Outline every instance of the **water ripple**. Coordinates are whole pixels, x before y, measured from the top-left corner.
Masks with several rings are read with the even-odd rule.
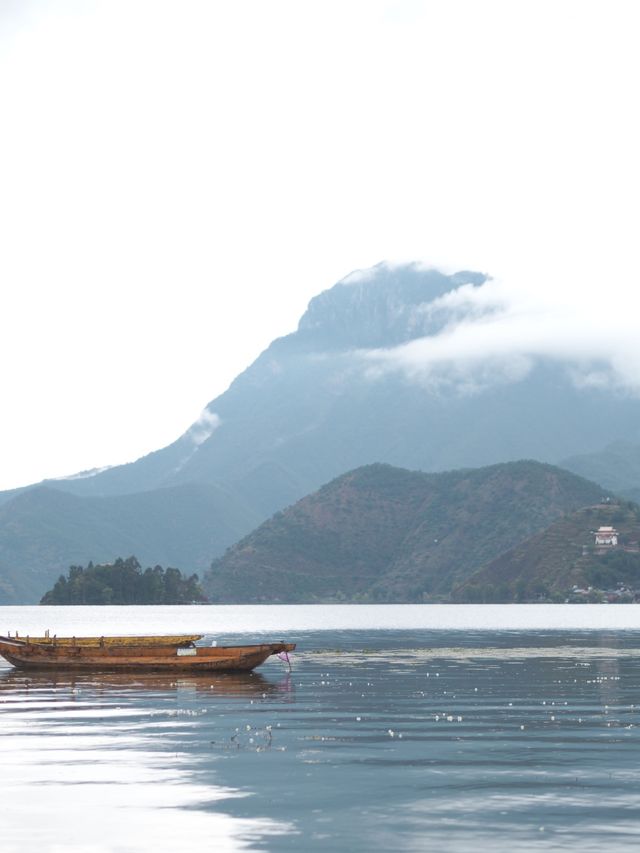
[[[63,850],[103,853],[181,850],[360,851],[484,850],[635,850],[639,841],[640,643],[638,635],[529,632],[508,637],[491,633],[327,632],[307,633],[290,674],[275,660],[251,676],[179,678],[114,675],[30,675],[0,668],[1,828],[3,853],[56,853]]]

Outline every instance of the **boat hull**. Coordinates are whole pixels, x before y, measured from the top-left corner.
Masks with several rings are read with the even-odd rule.
[[[118,644],[112,641],[103,645],[83,644],[81,638],[75,643],[39,643],[8,638],[0,638],[0,653],[10,664],[23,669],[39,669],[145,671],[190,673],[227,672],[245,672],[254,669],[274,654],[293,651],[295,644],[282,643],[236,646],[197,647],[192,644],[137,644],[129,637],[127,643]]]

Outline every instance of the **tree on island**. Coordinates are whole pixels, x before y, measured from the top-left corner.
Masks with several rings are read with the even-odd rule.
[[[144,571],[134,555],[126,559],[118,558],[111,564],[94,565],[91,561],[86,567],[75,565],[70,566],[67,577],[61,575],[55,585],[41,598],[40,605],[125,605],[206,603],[207,599],[200,586],[197,573],[185,578],[178,568],[147,567]]]

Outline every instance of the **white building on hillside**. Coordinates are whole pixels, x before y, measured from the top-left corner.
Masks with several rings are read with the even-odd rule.
[[[618,543],[618,531],[614,528],[610,526],[601,526],[595,533],[595,545],[598,547],[615,547]]]

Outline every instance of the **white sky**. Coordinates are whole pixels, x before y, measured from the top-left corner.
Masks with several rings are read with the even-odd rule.
[[[496,275],[515,306],[531,307],[532,323],[547,324],[585,349],[601,317],[613,342],[621,321],[625,346],[615,356],[639,364],[634,332],[639,300],[636,255],[639,185],[637,3],[612,0],[471,0],[358,2],[143,0],[0,0],[0,363],[2,371],[0,489],[132,459],[173,441],[273,338],[293,330],[309,299],[351,271],[387,259],[419,259],[448,268],[474,268]]]

